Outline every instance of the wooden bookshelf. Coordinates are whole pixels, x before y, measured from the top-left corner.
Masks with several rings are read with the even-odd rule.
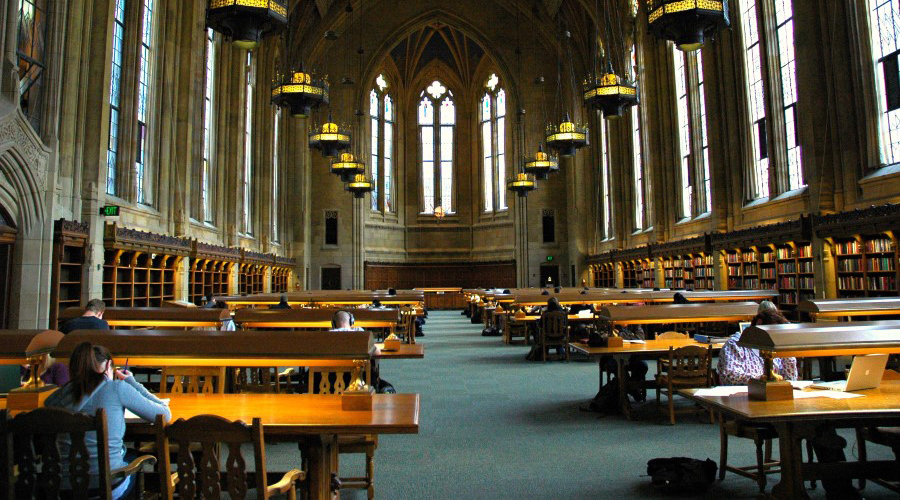
[[[175,268],[179,258],[169,254],[155,254],[138,251],[115,249],[106,249],[103,270],[103,300],[108,306],[121,307],[161,307],[163,302],[175,300]]]
[[[898,268],[897,240],[891,231],[884,233],[843,238],[834,238],[834,257],[837,294],[839,298],[897,296]]]
[[[639,286],[643,288],[654,288],[656,280],[656,259],[645,259],[641,261],[641,280]]]
[[[802,243],[789,242],[775,246],[777,286],[779,293],[779,305],[783,308],[793,308],[802,301],[815,298],[815,280],[811,247],[810,243]]]
[[[758,253],[755,247],[750,248],[730,249],[725,251],[725,261],[727,277],[727,286],[729,290],[754,290],[759,289],[759,270]]]
[[[759,275],[759,289],[766,290],[772,290],[777,288],[776,261],[774,244],[759,247],[757,252]]]
[[[615,288],[615,273],[614,264],[606,262],[608,263],[596,264],[592,265],[591,269],[592,271],[592,286],[598,288]]]
[[[239,269],[239,291],[241,295],[248,295],[262,293],[264,292],[264,279],[266,266],[250,263],[242,263]]]
[[[705,253],[691,256],[691,265],[693,273],[693,290],[713,290],[715,289],[713,256]]]
[[[639,286],[640,277],[642,273],[640,266],[640,262],[634,261],[625,261],[621,263],[623,267],[623,288],[638,288]]]
[[[685,270],[683,264],[683,259],[680,257],[671,257],[663,259],[664,281],[665,288],[676,289],[685,289]]]
[[[288,291],[290,278],[292,272],[292,268],[279,266],[272,269],[272,293],[284,293]]]
[[[189,300],[193,303],[199,305],[202,301],[203,297],[209,298],[217,296],[225,296],[229,295],[229,284],[231,272],[234,263],[232,262],[217,260],[203,259],[194,261],[190,269],[189,286]]]
[[[81,305],[83,289],[82,285],[86,252],[86,246],[88,235],[88,224],[61,219],[55,222],[54,229],[53,266],[52,275],[49,325],[56,325],[58,316],[60,310]]]

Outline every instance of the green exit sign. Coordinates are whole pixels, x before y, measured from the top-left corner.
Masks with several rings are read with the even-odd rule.
[[[100,208],[99,213],[101,216],[110,217],[118,217],[120,214],[120,206],[109,205],[108,206],[104,206]]]
[[[548,255],[546,258],[547,262],[550,262],[554,260],[554,257],[552,255]]]

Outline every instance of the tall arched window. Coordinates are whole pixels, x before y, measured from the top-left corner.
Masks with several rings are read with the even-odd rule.
[[[701,52],[685,53],[672,47],[677,105],[676,117],[678,126],[681,190],[680,217],[687,218],[709,212],[711,207],[708,146]],[[701,189],[694,188],[699,185]]]
[[[485,212],[507,210],[505,182],[506,173],[505,162],[505,139],[506,95],[504,90],[498,86],[499,80],[496,74],[491,74],[486,83],[487,91],[481,100],[480,113],[481,133],[483,156],[483,172],[484,208]]]
[[[139,72],[137,128],[137,135],[138,145],[136,149],[137,153],[135,166],[136,184],[136,201],[143,204],[148,202],[145,187],[147,169],[148,139],[148,108],[152,78],[152,64],[151,55],[154,11],[153,6],[153,0],[144,0],[143,19],[141,34],[141,44],[139,56]]]
[[[422,185],[423,189],[423,213],[433,213],[436,206],[440,205],[446,213],[453,213],[453,171],[454,149],[455,107],[452,93],[440,82],[436,80],[420,93],[421,100],[418,107],[418,121],[420,132]]]
[[[646,178],[643,162],[642,147],[643,147],[642,136],[640,106],[631,106],[633,162],[633,171],[634,213],[634,230],[640,230],[646,227],[645,220],[647,217],[647,212],[645,204],[646,194],[649,190],[649,179]],[[638,75],[638,62],[636,48],[633,46],[631,52],[631,59],[635,74]]]
[[[772,0],[757,4],[757,0],[740,0],[739,8],[745,53],[746,79],[753,152],[753,167],[750,172],[749,199],[761,198],[804,187],[796,110],[797,91],[794,49],[793,16],[793,0]],[[773,38],[760,26],[775,26]],[[773,116],[767,117],[767,102],[770,109],[781,110]],[[773,173],[776,183],[773,190],[768,184]],[[769,70],[763,73],[764,66]]]
[[[114,11],[112,42],[111,77],[109,102],[110,106],[108,145],[107,158],[107,177],[106,190],[107,194],[118,195],[117,182],[117,163],[119,147],[119,131],[121,95],[123,47],[125,32],[125,0],[116,0]]]
[[[875,61],[875,73],[878,109],[879,109],[880,158],[881,164],[888,165],[900,162],[900,72],[898,72],[898,56],[900,56],[900,36],[897,35],[900,30],[900,0],[869,0],[870,12],[870,26],[872,45],[872,51]]]
[[[394,208],[393,199],[393,165],[394,109],[392,97],[387,93],[388,83],[382,74],[376,78],[376,86],[370,93],[370,106],[369,110],[371,135],[370,162],[373,183],[376,189],[371,194],[372,210],[377,211],[382,209],[386,212],[393,212]]]
[[[243,209],[242,218],[244,233],[249,235],[253,233],[251,208],[252,206],[252,196],[251,181],[253,172],[252,149],[252,124],[253,104],[252,100],[254,84],[253,77],[253,63],[252,52],[247,51],[245,65],[245,128],[243,182]]]
[[[279,235],[279,202],[280,198],[279,191],[279,179],[281,171],[280,164],[280,132],[282,112],[282,108],[275,107],[273,122],[273,148],[272,171],[272,190],[271,203],[272,241],[277,242],[280,240]]]
[[[602,216],[602,235],[605,240],[611,239],[615,237],[613,219],[613,206],[611,198],[611,170],[609,154],[609,129],[604,120],[600,120],[601,124],[600,134],[601,138],[601,181],[600,186],[601,192]]]
[[[213,122],[212,118],[213,112],[213,98],[214,78],[213,71],[215,60],[215,52],[214,33],[212,29],[207,29],[206,36],[206,58],[203,127],[203,159],[201,169],[200,188],[202,221],[213,223],[213,218],[211,185],[212,171],[211,147],[212,143],[211,138]]]

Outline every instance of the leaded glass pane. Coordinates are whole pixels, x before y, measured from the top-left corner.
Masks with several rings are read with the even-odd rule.
[[[484,211],[489,211],[493,210],[493,172],[492,133],[491,128],[489,104],[488,105],[488,114],[487,121],[482,123],[483,166]],[[489,103],[488,97],[484,97],[483,102]]]
[[[754,191],[750,196],[754,199],[765,197],[769,195],[769,163],[766,149],[765,126],[765,109],[764,92],[761,61],[761,47],[759,42],[757,12],[755,0],[741,0],[740,9],[742,16],[743,39],[746,52],[745,60],[746,64],[751,135],[753,140],[754,166],[752,172]]]
[[[886,92],[884,57],[892,54],[900,49],[900,0],[870,0],[871,9],[871,22],[873,54],[876,68],[875,75],[880,119],[879,120],[881,160],[883,164],[892,164],[900,161],[900,109],[889,110],[886,104],[887,97]]]

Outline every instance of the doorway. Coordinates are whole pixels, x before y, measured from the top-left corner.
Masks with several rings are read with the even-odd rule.
[[[0,207],[0,329],[5,329],[9,328],[9,303],[13,254],[17,233],[16,229],[12,227],[11,223],[5,212]]]
[[[321,267],[321,290],[341,290],[341,267]]]
[[[550,287],[561,286],[559,279],[559,265],[540,265],[540,280],[539,285],[543,287],[546,286]]]

